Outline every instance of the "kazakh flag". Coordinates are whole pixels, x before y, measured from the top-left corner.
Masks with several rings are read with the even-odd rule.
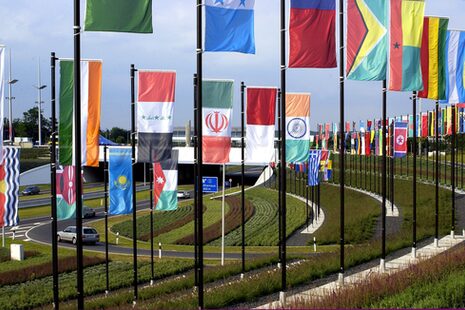
[[[132,153],[130,148],[110,148],[109,165],[110,203],[109,214],[129,214],[133,211],[132,203],[133,205],[132,184],[133,180],[132,173]]]
[[[386,0],[348,0],[347,50],[347,78],[352,80],[371,81],[385,80],[387,68],[387,48],[388,44],[387,37],[387,28],[388,20],[387,15],[388,9]]]

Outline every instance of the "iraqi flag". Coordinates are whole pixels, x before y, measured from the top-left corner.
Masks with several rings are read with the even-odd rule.
[[[102,61],[98,60],[84,60],[80,61],[81,79],[81,153],[82,165],[86,166],[99,167],[99,146],[100,118],[102,83]],[[75,156],[73,150],[75,146],[74,133],[75,129],[74,116],[74,62],[71,60],[60,60],[60,108],[59,131],[59,161],[61,165],[70,166],[75,164]]]
[[[231,123],[233,99],[233,86],[234,82],[230,80],[204,80],[202,84],[203,94],[203,106],[202,110],[203,120],[203,135],[202,139],[203,155],[203,163],[217,164],[228,163],[231,147]]]
[[[150,163],[163,161],[170,158],[172,148],[173,122],[175,95],[176,72],[171,71],[138,70],[137,125],[138,143],[137,162]]]
[[[19,162],[19,148],[5,147],[3,150],[3,159],[0,166],[0,227],[16,226],[19,221],[18,213],[19,191],[19,179],[20,175]]]
[[[275,151],[274,147],[275,127],[275,115],[277,92],[277,88],[267,88],[261,87],[259,88],[247,88],[247,114],[246,137],[246,162],[250,163],[265,164],[273,161]]]
[[[153,181],[154,189],[154,205],[156,206],[156,210],[163,211],[171,211],[177,209],[177,195],[178,173],[178,151],[173,149],[171,159],[165,160],[161,162],[153,164],[154,182]]]
[[[407,152],[407,141],[408,127],[408,123],[406,122],[395,122],[394,129],[394,157],[397,158],[401,158],[406,156]]]
[[[294,68],[333,68],[337,67],[336,56],[335,7],[335,0],[291,0],[289,34],[290,36],[289,67]]]

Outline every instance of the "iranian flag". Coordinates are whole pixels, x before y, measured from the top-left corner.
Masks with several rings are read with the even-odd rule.
[[[137,162],[151,163],[163,161],[171,157],[173,129],[173,121],[175,94],[176,72],[172,71],[138,70],[138,87],[137,120],[138,144]]]
[[[277,95],[277,88],[264,88],[266,87],[254,88],[247,88],[247,106],[246,145],[246,160],[248,163],[267,164],[273,161],[274,152],[275,120],[276,99]]]
[[[81,153],[82,165],[94,167],[99,167],[99,140],[101,101],[102,71],[102,61],[98,60],[84,60],[80,62],[81,78]],[[74,64],[72,60],[60,60],[60,106],[59,135],[59,163],[65,166],[75,165],[75,160],[73,149],[75,147],[74,134],[74,116],[73,112],[74,106]]]
[[[165,211],[171,211],[177,209],[177,192],[178,170],[178,153],[177,149],[172,151],[171,159],[165,160],[158,163],[153,163],[154,183],[154,205],[156,206],[156,210]]]
[[[203,155],[203,163],[217,164],[228,163],[231,146],[231,123],[233,99],[233,86],[234,82],[230,80],[204,80],[202,84],[203,96],[202,102],[203,126],[203,135],[202,139]]]

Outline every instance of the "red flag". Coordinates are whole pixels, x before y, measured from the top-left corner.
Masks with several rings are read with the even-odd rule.
[[[395,123],[394,134],[394,157],[398,158],[406,156],[407,152],[407,142],[408,124],[405,122],[397,122]]]
[[[421,137],[424,138],[428,137],[428,115],[429,114],[425,113],[421,115]]]

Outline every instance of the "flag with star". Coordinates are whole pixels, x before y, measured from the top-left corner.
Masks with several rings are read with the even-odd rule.
[[[420,55],[424,20],[425,4],[425,0],[391,0],[390,46],[390,61],[389,90],[400,91],[416,91],[423,90],[423,86]]]
[[[153,164],[153,175],[154,205],[156,206],[156,210],[163,211],[172,211],[177,209],[177,192],[178,170],[178,158],[179,154],[177,149],[172,151],[171,159],[166,160]]]
[[[255,54],[254,21],[254,6],[255,0],[205,0],[206,21],[205,36],[205,51],[217,52],[222,51],[239,52],[249,54]]]
[[[386,79],[387,63],[387,46],[388,48],[387,34],[388,20],[387,15],[388,11],[387,0],[349,0],[348,5],[347,44],[347,78],[352,80],[369,81],[377,81]]]
[[[133,205],[132,182],[133,183],[131,149],[129,148],[110,148],[109,157],[109,183],[110,187],[109,189],[110,201],[109,214],[113,215],[130,214],[133,210]]]

